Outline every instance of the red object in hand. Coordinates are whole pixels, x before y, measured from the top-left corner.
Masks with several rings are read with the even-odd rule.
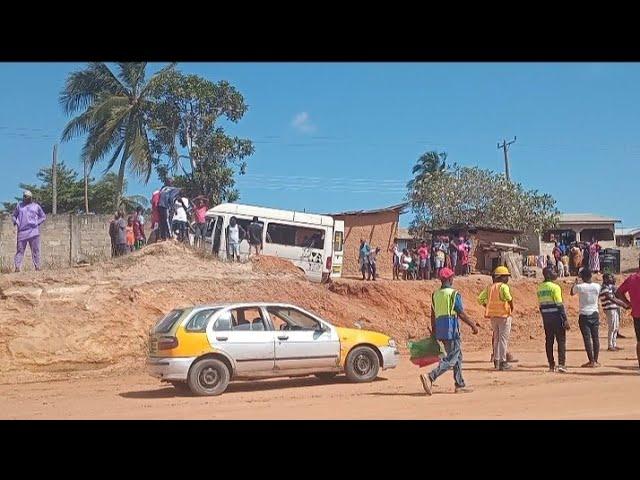
[[[435,363],[439,362],[440,358],[440,356],[430,356],[428,357],[414,358],[410,359],[411,362],[416,365],[420,367],[422,367]]]

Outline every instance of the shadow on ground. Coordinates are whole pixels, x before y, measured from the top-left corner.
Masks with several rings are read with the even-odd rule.
[[[347,384],[351,383],[345,376],[339,376],[329,381],[321,380],[314,377],[292,378],[274,380],[258,381],[247,381],[231,383],[223,395],[234,393],[267,391],[290,388],[311,387],[320,387],[341,384]],[[161,388],[150,390],[133,391],[120,393],[119,396],[124,398],[139,399],[157,399],[181,397],[196,397],[189,392],[183,392],[171,386],[167,387],[164,386]],[[387,379],[379,377],[374,380],[374,383],[387,381]]]

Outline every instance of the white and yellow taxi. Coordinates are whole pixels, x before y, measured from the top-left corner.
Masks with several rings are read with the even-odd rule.
[[[231,380],[308,375],[314,375],[326,381],[343,372],[352,382],[370,382],[376,378],[380,370],[397,367],[399,353],[395,341],[385,334],[366,330],[337,327],[314,314],[294,305],[275,303],[239,303],[235,304],[208,305],[172,310],[150,330],[148,366],[151,375],[171,383],[178,389],[188,389],[196,395],[218,395],[224,392]]]

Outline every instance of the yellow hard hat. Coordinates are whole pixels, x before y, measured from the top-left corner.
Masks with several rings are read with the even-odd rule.
[[[510,273],[507,267],[505,266],[499,266],[495,269],[494,274],[494,276],[510,276]]]

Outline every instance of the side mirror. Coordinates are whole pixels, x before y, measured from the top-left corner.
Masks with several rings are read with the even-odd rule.
[[[330,329],[326,326],[322,324],[319,324],[317,328],[316,327],[316,331],[323,332],[328,332],[329,330]]]

